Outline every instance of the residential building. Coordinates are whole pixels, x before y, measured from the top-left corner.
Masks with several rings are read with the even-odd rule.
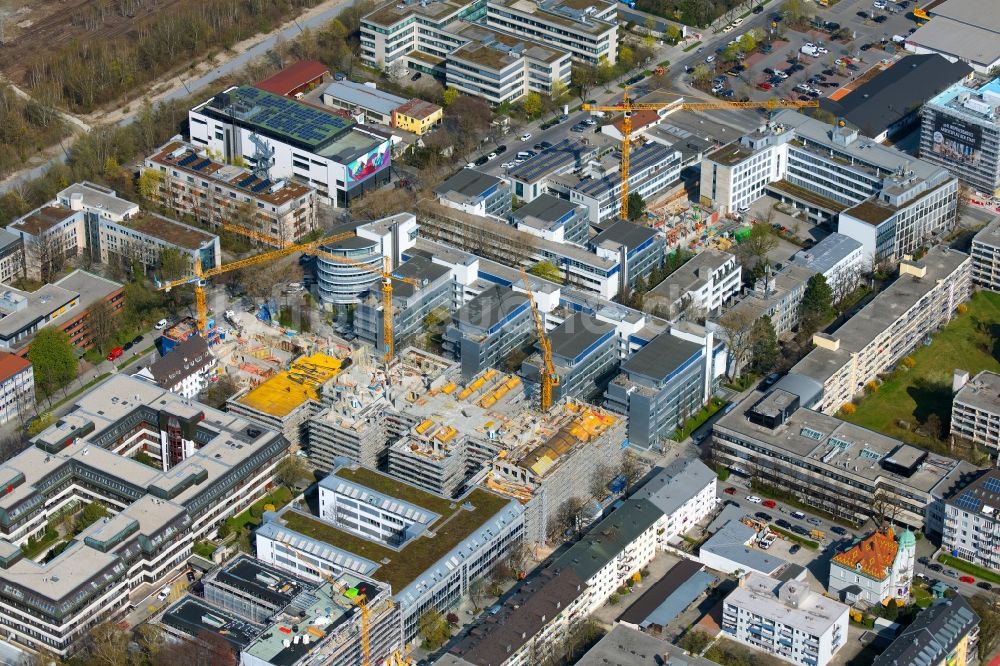
[[[535,328],[528,297],[523,293],[507,287],[495,286],[484,291],[459,309],[444,335],[444,346],[457,359],[461,361],[463,379],[470,379],[485,369],[503,364],[513,351],[523,348],[535,335]]]
[[[619,285],[618,294],[625,293],[631,289],[655,267],[661,264],[665,257],[665,239],[654,229],[623,220],[618,220],[611,223],[589,240],[588,246],[598,257],[618,263],[617,269]]]
[[[713,425],[710,452],[712,462],[725,466],[738,475],[751,476],[772,487],[792,493],[803,503],[859,525],[871,518],[876,502],[893,508],[895,524],[919,532],[928,524],[930,508],[950,492],[956,478],[969,469],[959,461],[919,449],[899,441],[806,407],[819,402],[824,388],[818,382],[792,372],[765,394],[755,390]]]
[[[861,285],[861,280],[871,267],[866,264],[862,243],[858,240],[840,233],[832,233],[811,247],[797,252],[790,258],[790,263],[823,275],[832,292],[835,303]]]
[[[60,272],[68,260],[78,255],[88,245],[83,211],[60,205],[57,200],[40,207],[17,219],[7,227],[7,231],[17,236],[24,248],[25,272],[27,277],[44,282]],[[137,211],[138,207],[129,203],[129,209]]]
[[[391,126],[394,110],[406,103],[406,99],[378,89],[375,83],[358,83],[347,80],[331,82],[324,90],[322,94],[322,102],[326,105],[334,108],[346,110],[360,122],[373,123],[387,126]]]
[[[389,134],[365,125],[361,125],[325,109],[255,88],[234,86],[189,110],[190,137],[193,144],[210,149],[228,162],[244,160],[247,164],[268,166],[268,181],[291,179],[315,188],[322,197],[333,205],[341,207],[388,182],[391,159],[391,139]]]
[[[550,47],[570,52],[576,61],[592,66],[603,60],[613,65],[617,62],[617,4],[603,0],[581,3],[570,0],[553,0],[541,3],[526,3],[520,0],[486,0],[486,26],[535,40]]]
[[[605,666],[609,664],[628,664],[632,666],[679,666],[683,664],[690,666],[711,666],[714,662],[698,656],[691,655],[667,641],[621,624],[617,624],[577,662],[575,666]]]
[[[792,663],[808,666],[825,666],[846,643],[848,636],[849,607],[843,604],[811,591],[807,582],[792,580],[786,582],[756,573],[751,573],[742,577],[739,586],[724,599],[722,629],[728,637]]]
[[[209,349],[207,339],[199,335],[195,335],[174,347],[171,351],[135,373],[136,376],[154,383],[161,388],[189,399],[194,398],[218,377],[217,360]]]
[[[3,600],[0,621],[6,635],[24,644],[67,656],[88,634],[89,628],[100,622],[116,622],[128,612],[131,592],[143,585],[154,587],[171,577],[190,555],[193,544],[215,534],[221,523],[261,498],[272,485],[277,464],[285,457],[289,442],[271,430],[255,428],[245,420],[190,401],[123,374],[116,374],[75,400],[68,414],[33,438],[30,447],[1,465],[0,473],[8,489],[0,505],[8,520],[2,525],[0,576]],[[47,525],[71,506],[99,500],[111,513],[74,536],[61,553],[46,563],[29,558],[20,547],[45,532]],[[153,460],[155,467],[134,460],[140,451]]]
[[[206,147],[199,147],[175,137],[144,160],[143,170],[156,172],[157,187],[147,196],[178,216],[190,216],[196,221],[217,230],[243,228],[255,239],[277,247],[296,241],[316,230],[316,191],[311,187],[286,179],[269,182],[244,168],[212,160]]]
[[[679,328],[659,335],[622,363],[620,374],[612,380],[605,394],[605,404],[611,411],[628,416],[628,442],[634,446],[649,449],[669,438],[710,399],[719,376],[726,363],[717,357],[724,354],[724,345],[716,340],[713,333],[704,329],[693,334]]]
[[[618,345],[615,325],[579,311],[568,318],[548,333],[554,367],[560,383],[553,387],[553,397],[557,400],[565,397],[592,402],[607,389],[607,383],[616,375],[619,364]],[[521,374],[530,381],[539,383],[544,364],[539,351],[526,359],[522,365]]]
[[[20,356],[6,352],[0,352],[0,424],[17,421],[29,415],[35,403],[35,392],[33,368],[31,362]]]
[[[396,108],[393,112],[391,125],[395,128],[421,136],[441,123],[443,116],[443,109],[436,104],[417,98],[413,98]]]
[[[732,311],[745,313],[751,322],[764,317],[769,318],[778,337],[789,335],[798,326],[800,319],[799,308],[809,279],[817,272],[813,269],[789,263],[776,273],[772,273],[768,266],[763,277],[757,279],[752,290],[748,292],[744,298],[733,306]]]
[[[56,282],[44,285],[33,292],[19,290],[9,285],[3,285],[0,297],[0,351],[9,351],[26,358],[32,339],[42,327],[53,326],[67,333],[71,342],[78,350],[85,351],[93,345],[88,319],[90,308],[99,301],[105,301],[115,316],[124,306],[124,286],[118,283],[81,270],[76,270]]]
[[[977,191],[989,195],[1000,195],[1000,119],[997,114],[1000,107],[1000,77],[975,89],[957,83],[933,98],[923,107],[920,143],[920,152],[922,159],[947,168],[963,183]]]
[[[635,499],[646,499],[664,514],[661,520],[662,533],[657,538],[665,543],[676,537],[684,534],[712,514],[717,504],[717,474],[699,459],[680,458],[660,469],[631,496]]]
[[[992,291],[1000,291],[1000,216],[998,216],[977,233],[973,238],[971,250],[972,264],[972,280],[976,285]]]
[[[506,221],[511,212],[512,202],[510,187],[505,181],[474,169],[463,169],[434,189],[439,202],[444,205],[472,215],[495,217]]]
[[[818,410],[828,414],[835,413],[881,374],[887,371],[926,340],[936,330],[950,321],[957,307],[969,298],[971,290],[971,260],[969,255],[944,247],[934,247],[919,261],[904,261],[899,264],[900,277],[855,315],[832,333],[816,333],[812,339],[816,347],[792,368],[798,374],[810,377],[823,385],[823,397]]]
[[[17,279],[26,277],[25,252],[24,243],[20,235],[12,233],[4,229],[0,229],[0,283],[9,283]]]
[[[591,163],[582,173],[578,182],[568,187],[570,202],[586,206],[589,212],[590,223],[594,225],[608,225],[620,217],[622,182],[619,155],[612,155],[602,161]],[[653,201],[667,192],[669,188],[679,182],[682,165],[680,151],[656,142],[648,142],[631,150],[629,166],[629,192],[638,194],[646,201]]]
[[[991,457],[1000,456],[1000,374],[984,370],[979,373],[970,381],[967,372],[956,370],[952,387],[955,394],[953,399],[950,426],[950,433],[953,438],[961,438],[989,451]]]
[[[953,496],[945,500],[945,516],[942,546],[946,551],[975,564],[989,569],[1000,570],[1000,550],[996,547],[1000,536],[1000,520],[998,520],[996,507],[1000,505],[1000,474],[994,469],[990,469]]]
[[[920,611],[912,622],[902,630],[892,643],[873,660],[873,666],[971,666],[979,662],[977,651],[980,628],[980,618],[962,595],[957,594],[949,598],[934,600],[930,606]]]
[[[919,112],[923,104],[952,85],[969,80],[972,76],[973,69],[964,62],[951,60],[934,53],[904,57],[837,100],[828,97],[820,99],[820,107],[859,130],[863,136],[881,142],[908,132],[919,124],[920,116]]]
[[[918,54],[937,53],[952,61],[961,61],[967,63],[980,75],[986,75],[994,71],[1000,64],[1000,20],[990,12],[991,6],[987,0],[949,0],[923,9],[934,20],[925,22],[917,31],[905,38],[905,48]]]
[[[305,93],[318,87],[330,76],[330,71],[324,64],[315,60],[302,60],[287,66],[276,74],[255,84],[257,88],[274,94],[298,99]]]
[[[443,612],[464,595],[475,580],[488,575],[497,561],[502,560],[523,535],[523,507],[516,501],[476,487],[459,500],[435,495],[376,471],[358,467],[338,467],[320,483],[316,512],[290,504],[276,514],[270,514],[256,533],[257,556],[264,562],[293,571],[310,580],[350,573],[373,579],[388,590],[401,613],[404,639],[409,642],[417,635],[419,618],[431,607]]]
[[[587,209],[579,204],[573,204],[566,200],[549,194],[543,194],[513,211],[510,217],[518,230],[558,243],[573,243],[579,245],[585,245],[589,237],[589,219]]]
[[[193,273],[196,261],[205,270],[221,265],[221,248],[218,236],[153,213],[141,211],[124,223],[119,223],[100,217],[96,220],[96,231],[99,241],[100,262],[106,265],[118,267],[124,271],[130,270],[135,263],[139,263],[147,272],[152,273],[160,269],[162,256],[165,251],[177,251],[186,259]]]
[[[713,315],[739,293],[741,286],[741,266],[734,255],[714,249],[708,248],[694,256],[658,284],[644,294],[643,303],[646,308],[669,318],[675,318],[686,312]]]
[[[916,536],[908,529],[897,534],[890,526],[884,531],[876,531],[831,558],[828,591],[842,601],[853,606],[874,607],[890,603],[909,604],[915,562]]]

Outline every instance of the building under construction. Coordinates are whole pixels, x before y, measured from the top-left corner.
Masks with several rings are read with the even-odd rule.
[[[313,463],[326,471],[347,460],[372,468],[385,469],[392,476],[433,493],[453,497],[479,483],[525,505],[526,536],[533,542],[544,541],[548,523],[560,506],[571,497],[589,498],[592,477],[599,467],[618,470],[626,434],[625,418],[573,400],[557,402],[546,415],[539,412],[537,388],[523,385],[519,377],[490,368],[463,383],[458,363],[409,347],[388,370],[371,362],[362,351],[321,389],[323,410],[308,420],[305,449]]]

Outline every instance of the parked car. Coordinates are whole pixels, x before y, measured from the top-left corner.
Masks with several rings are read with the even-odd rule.
[[[546,141],[542,141],[539,145],[541,148],[541,150],[546,150],[551,147],[552,147],[553,143]]]
[[[752,495],[745,497],[745,499],[749,502],[755,504],[761,504],[763,500],[759,497]]]
[[[123,347],[114,347],[108,354],[106,358],[110,363],[121,357],[124,353]]]
[[[783,529],[790,530],[792,526],[787,520],[783,519],[778,519],[775,523],[776,526]]]
[[[797,543],[792,545],[789,549],[789,554],[794,554],[800,551],[801,550],[801,546]]]
[[[981,581],[977,583],[976,582],[976,586],[987,591],[992,590],[992,585],[989,583],[985,581]]]
[[[134,345],[138,345],[140,343],[144,340],[144,336],[142,335],[138,335],[132,340],[132,344]]]
[[[793,533],[804,536],[809,536],[809,530],[799,525],[793,525],[790,529]]]
[[[526,141],[530,140],[531,136],[532,136],[531,133],[524,133],[518,138],[522,141]]]
[[[724,494],[735,495],[737,491],[735,487],[728,487],[724,489]]]
[[[709,64],[713,63],[716,59],[716,55],[710,55],[705,58],[705,62]]]
[[[767,375],[761,383],[761,390],[766,389],[770,387],[776,383],[780,379],[781,375],[778,373],[771,373]]]
[[[130,350],[133,346],[133,344],[130,340],[122,345],[122,350],[126,351]]]
[[[847,534],[847,530],[845,528],[838,526],[831,526],[830,531],[838,535],[842,536]]]
[[[755,517],[763,521],[768,522],[772,522],[772,516],[765,512],[755,512]]]
[[[873,21],[880,24],[886,22],[888,19],[888,17],[884,15],[879,15],[873,19]]]
[[[421,72],[418,72],[411,76],[411,81],[416,81],[423,77]]]
[[[809,517],[806,522],[818,526],[822,524],[821,520],[815,517]]]
[[[869,13],[865,11],[860,11],[856,12],[857,17],[867,20],[869,17]]]
[[[835,74],[834,70],[832,69],[824,69],[823,71],[822,69],[822,74],[826,76],[834,76]]]
[[[927,565],[927,568],[932,571],[937,572],[941,572],[943,569],[942,565],[941,565],[937,563],[932,563]]]
[[[919,557],[917,561],[921,564],[926,566],[930,564],[930,558],[926,556],[921,556],[923,557]]]
[[[489,161],[494,159],[498,156],[498,152],[491,152],[487,157],[487,161]]]
[[[790,514],[793,518],[798,519],[800,520],[805,518],[806,514],[800,511],[796,510]]]
[[[953,578],[958,578],[959,575],[955,570],[951,569],[945,569],[943,572],[944,575]]]
[[[725,500],[723,504],[725,506],[734,506],[738,507],[739,503],[733,500]]]
[[[774,509],[777,507],[776,501],[768,499],[763,501],[762,505],[767,508]]]
[[[171,592],[170,586],[165,586],[158,592],[157,596],[157,600],[162,601],[168,598]]]
[[[161,330],[167,327],[167,321],[166,319],[162,319],[157,322],[156,323],[154,327],[157,330]]]
[[[769,90],[773,87],[770,83],[765,81],[766,82],[763,82],[759,83],[757,87],[762,90]]]
[[[967,584],[975,584],[976,582],[975,578],[971,576],[967,575],[963,575],[959,577],[960,581]]]

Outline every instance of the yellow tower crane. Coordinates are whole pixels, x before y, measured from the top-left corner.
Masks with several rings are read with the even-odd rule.
[[[544,324],[536,304],[527,273],[521,268],[522,278],[528,298],[533,317],[537,335],[542,351],[543,366],[540,370],[540,382],[541,390],[540,411],[544,414],[551,408],[553,401],[553,389],[560,384],[560,379],[555,370],[552,358],[552,351],[550,341],[547,335]]]
[[[236,270],[266,263],[289,255],[297,251],[313,251],[320,245],[339,241],[354,237],[354,232],[347,232],[310,242],[290,245],[244,259],[214,267],[206,270],[202,269],[200,259],[196,259],[193,268],[193,275],[174,280],[164,282],[156,281],[157,289],[168,292],[175,287],[192,284],[195,290],[198,328],[201,335],[207,335],[207,309],[204,288],[205,282],[209,278]]]
[[[639,103],[630,98],[626,86],[622,101],[618,104],[608,105],[582,104],[582,111],[624,113],[622,132],[621,162],[620,171],[622,183],[620,198],[620,219],[628,220],[629,172],[629,159],[631,136],[631,122],[632,114],[641,110],[660,112],[663,108],[672,107],[682,110],[702,111],[724,109],[757,109],[762,108],[770,110],[792,108],[819,107],[817,100],[803,101],[796,101],[777,99],[770,99],[762,101],[733,102],[725,101],[666,103]]]

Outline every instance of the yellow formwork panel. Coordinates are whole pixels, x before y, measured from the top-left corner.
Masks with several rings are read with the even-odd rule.
[[[238,400],[242,404],[275,417],[285,417],[308,400],[319,400],[317,388],[338,374],[341,367],[341,360],[320,352],[294,360],[288,369],[277,374],[267,380]]]

